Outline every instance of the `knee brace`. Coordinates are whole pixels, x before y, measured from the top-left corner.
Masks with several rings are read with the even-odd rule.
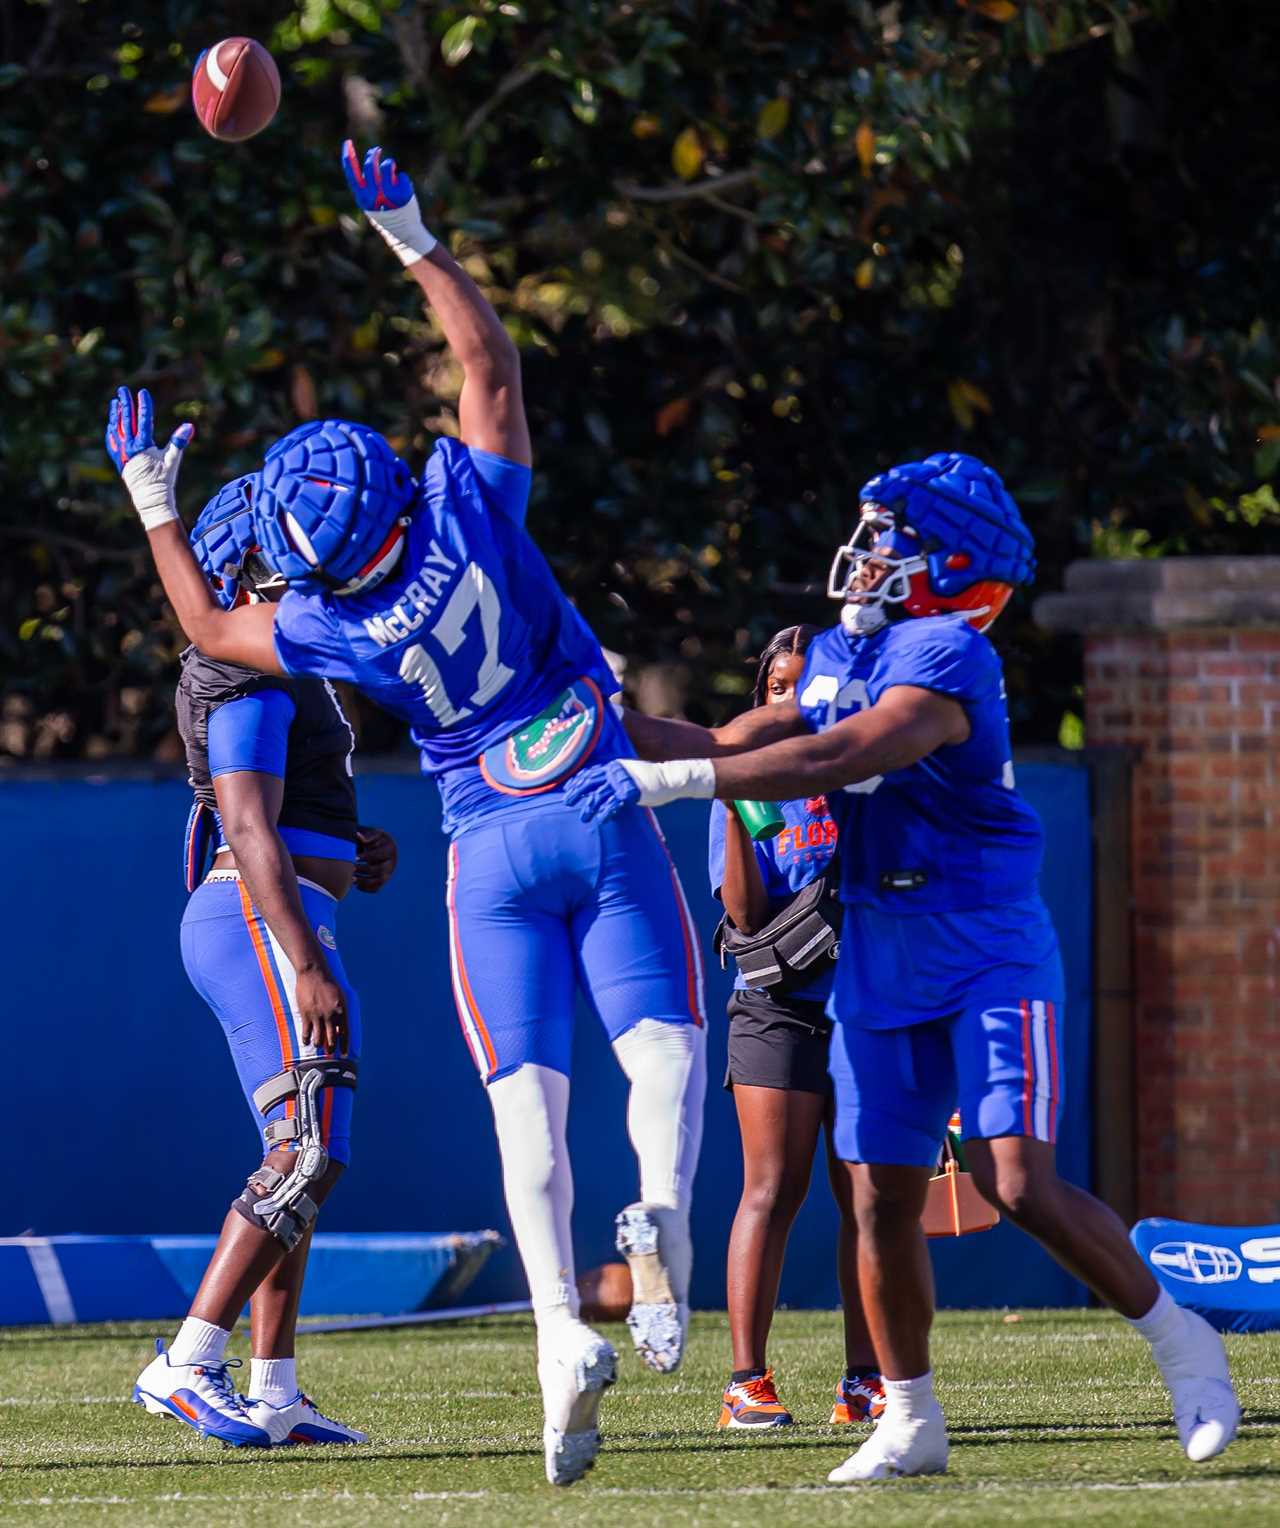
[[[317,1099],[323,1087],[356,1087],[358,1068],[353,1058],[305,1058],[265,1081],[253,1094],[254,1105],[265,1115],[281,1101],[295,1100],[294,1117],[269,1123],[264,1133],[270,1147],[296,1141],[297,1149],[294,1165],[287,1175],[264,1163],[248,1178],[245,1189],[232,1207],[253,1225],[271,1232],[291,1251],[318,1214],[318,1207],[308,1190],[326,1172],[330,1158],[323,1142]]]

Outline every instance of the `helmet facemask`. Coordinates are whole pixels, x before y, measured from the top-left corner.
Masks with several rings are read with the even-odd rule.
[[[837,550],[829,573],[827,597],[842,601],[841,624],[851,636],[867,636],[881,629],[914,594],[913,581],[920,576],[927,580],[927,560],[921,539],[915,529],[900,523],[892,512],[876,502],[867,501],[862,504],[859,522],[849,541]]]

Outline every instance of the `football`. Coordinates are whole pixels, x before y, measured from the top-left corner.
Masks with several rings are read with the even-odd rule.
[[[280,102],[281,84],[278,68],[269,52],[253,39],[233,36],[206,49],[196,61],[192,83],[192,96],[196,115],[206,131],[222,142],[238,142],[253,137],[271,123]]]
[[[578,1277],[577,1284],[582,1303],[581,1316],[585,1322],[625,1320],[632,1302],[632,1282],[629,1267],[624,1263],[609,1263],[585,1272]]]

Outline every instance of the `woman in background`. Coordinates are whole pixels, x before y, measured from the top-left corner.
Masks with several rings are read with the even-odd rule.
[[[831,1121],[831,1091],[827,1068],[831,1023],[824,1012],[835,962],[828,957],[779,986],[749,987],[739,971],[729,1009],[727,1088],[733,1091],[743,1146],[744,1184],[728,1247],[728,1305],[734,1369],[723,1396],[719,1426],[744,1429],[784,1427],[794,1420],[779,1399],[765,1353],[790,1229],[807,1193],[820,1129]],[[836,852],[837,831],[824,797],[778,803],[786,827],[775,837],[754,843],[736,812],[717,800],[712,807],[709,855],[710,883],[734,929],[744,934],[758,934],[804,888],[827,873]],[[832,1424],[874,1420],[883,1409],[883,1389],[858,1295],[855,1224],[847,1173],[832,1170],[829,1177],[840,1214],[837,1263],[844,1315],[845,1371],[837,1385]],[[777,632],[760,657],[754,695],[755,706],[791,701],[803,669],[803,654],[819,628],[802,624]]]

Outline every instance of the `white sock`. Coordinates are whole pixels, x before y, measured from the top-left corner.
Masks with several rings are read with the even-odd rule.
[[[198,1318],[188,1317],[183,1322],[168,1351],[169,1363],[186,1365],[204,1362],[218,1363],[223,1359],[231,1332]]]
[[[265,1359],[254,1357],[251,1361],[249,1395],[251,1399],[265,1401],[276,1407],[281,1407],[293,1401],[299,1392],[296,1375],[296,1359],[292,1357],[287,1358]]]
[[[1130,1319],[1130,1325],[1155,1348],[1168,1345],[1171,1339],[1175,1344],[1184,1335],[1186,1326],[1181,1309],[1163,1287],[1150,1310],[1142,1317]]]
[[[580,1304],[575,1281],[571,1224],[573,1185],[566,1140],[569,1078],[551,1068],[528,1064],[490,1084],[487,1090],[493,1112],[502,1165],[505,1200],[539,1328],[578,1316]]]
[[[908,1380],[883,1379],[886,1400],[884,1422],[909,1422],[921,1420],[936,1413],[938,1405],[934,1392],[932,1370],[922,1375]]]
[[[693,1185],[701,1145],[706,1084],[706,1027],[644,1019],[618,1037],[612,1048],[630,1084],[627,1119],[629,1137],[638,1159],[641,1203],[654,1210],[661,1229],[664,1258],[676,1302],[687,1305],[692,1266],[692,1244],[688,1225]]]

